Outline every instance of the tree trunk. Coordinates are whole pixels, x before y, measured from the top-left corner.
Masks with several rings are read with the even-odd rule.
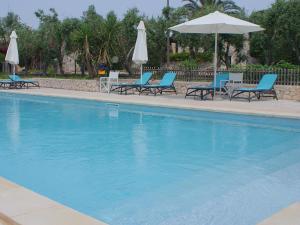
[[[296,59],[296,63],[299,64],[300,64],[300,50],[297,45],[296,47],[295,45],[294,51],[295,49]]]
[[[124,65],[125,68],[127,72],[131,75],[132,73],[131,66],[131,62],[132,62],[131,58],[134,48],[133,46],[129,51],[127,55],[126,54],[126,59]]]
[[[48,65],[45,63],[43,63],[42,68],[43,75],[46,76],[47,75]]]
[[[225,54],[225,58],[224,62],[225,60],[226,69],[229,69],[231,65],[231,62],[229,54],[230,46],[227,42]]]
[[[89,46],[88,40],[86,35],[85,40],[85,47],[84,45],[85,53],[85,60],[88,72],[91,78],[94,78],[96,74],[96,72],[92,64],[91,53],[90,55]]]
[[[82,63],[80,66],[81,75],[83,75],[81,76],[85,75],[85,63]]]
[[[65,55],[65,51],[66,43],[64,40],[61,45],[60,54],[58,57],[58,62],[60,75],[61,74],[63,75],[65,73],[63,67],[63,59]]]
[[[189,46],[190,56],[193,60],[196,56],[196,53],[194,47],[193,46]]]

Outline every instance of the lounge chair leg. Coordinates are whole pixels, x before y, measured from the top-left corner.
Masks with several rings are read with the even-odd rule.
[[[278,98],[277,94],[275,90],[273,90],[274,94],[274,100],[275,98],[278,102]]]
[[[232,101],[232,97],[234,93],[233,91],[229,96],[229,100]]]
[[[248,101],[250,104],[251,98],[251,92],[247,92],[249,93],[248,96]]]

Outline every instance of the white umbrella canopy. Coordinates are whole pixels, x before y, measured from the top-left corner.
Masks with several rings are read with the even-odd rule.
[[[214,66],[214,82],[216,82],[217,64],[217,40],[218,34],[243,34],[251,32],[255,32],[265,30],[258,25],[236,18],[220,12],[216,11],[205,16],[197,18],[193,20],[174,26],[169,29],[183,33],[196,33],[211,34],[215,34],[215,43]]]
[[[17,42],[17,35],[15,31],[12,31],[11,35],[10,36],[10,41],[6,55],[5,60],[7,62],[13,65],[13,73],[15,76],[15,66],[19,64],[19,58]]]
[[[140,21],[140,22],[137,28],[138,32],[137,38],[136,42],[132,59],[135,64],[141,65],[141,81],[142,79],[142,65],[148,62],[148,57],[147,42],[146,29],[143,21]]]
[[[217,11],[207,15],[172,27],[169,29],[183,33],[204,33],[208,34],[213,33],[242,34],[252,32],[260,31],[264,30],[260,26],[228,15]]]

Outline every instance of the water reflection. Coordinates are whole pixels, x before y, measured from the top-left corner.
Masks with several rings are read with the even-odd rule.
[[[12,146],[13,144],[13,150],[19,144],[20,132],[20,103],[18,99],[13,98],[12,101],[12,103],[10,109],[10,113],[8,114],[7,123],[7,128],[9,136],[11,140]]]
[[[143,166],[146,162],[147,152],[148,154],[147,139],[147,130],[144,124],[143,123],[143,113],[139,113],[139,123],[134,124],[132,133],[133,149],[134,154],[136,161],[139,166]]]

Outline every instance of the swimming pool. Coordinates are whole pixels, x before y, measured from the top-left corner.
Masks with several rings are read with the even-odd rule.
[[[120,105],[91,101],[9,94],[0,93],[0,175],[66,205],[113,225],[150,225],[154,224],[225,225],[253,225],[280,209],[300,199],[300,120],[239,115],[130,105]]]

